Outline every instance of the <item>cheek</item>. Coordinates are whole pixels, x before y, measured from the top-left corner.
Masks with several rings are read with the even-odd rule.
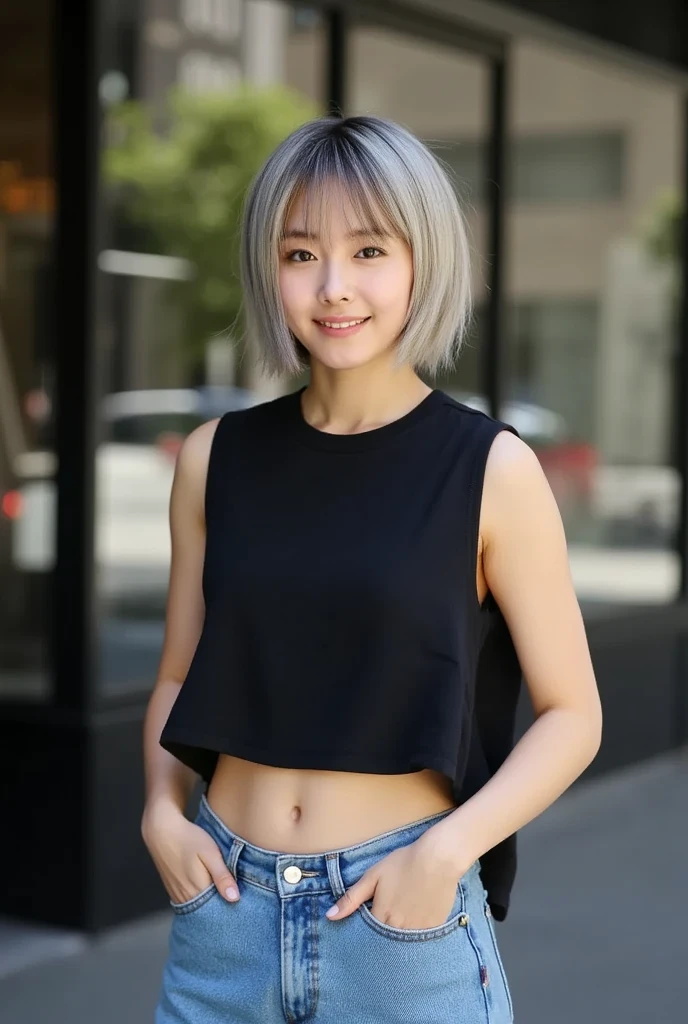
[[[288,314],[298,312],[299,306],[303,304],[303,289],[296,278],[288,272],[284,272],[280,271],[278,278],[278,285],[283,305]]]
[[[372,305],[381,312],[394,316],[405,314],[410,298],[413,281],[413,274],[402,270],[390,268],[369,281],[369,293]]]

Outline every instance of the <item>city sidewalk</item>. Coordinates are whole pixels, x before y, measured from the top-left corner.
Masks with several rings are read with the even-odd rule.
[[[589,783],[581,782],[521,833],[520,869],[509,919],[496,928],[512,990],[517,1024],[669,1024],[688,1019],[688,749]],[[166,947],[169,918],[166,911],[89,943],[79,936],[0,926],[0,1020],[11,1024],[151,1024]]]

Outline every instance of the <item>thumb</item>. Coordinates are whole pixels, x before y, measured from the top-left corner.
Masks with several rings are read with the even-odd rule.
[[[239,898],[238,886],[234,877],[228,870],[224,861],[220,850],[217,847],[215,850],[204,854],[201,859],[209,872],[218,891],[225,899],[234,902]]]
[[[352,913],[367,899],[372,898],[376,885],[376,880],[373,876],[368,878],[364,875],[361,879],[349,888],[326,912],[326,917],[339,920],[348,916]]]

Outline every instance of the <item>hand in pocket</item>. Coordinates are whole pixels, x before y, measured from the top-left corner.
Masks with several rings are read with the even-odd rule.
[[[142,822],[142,836],[170,899],[175,903],[185,903],[213,884],[225,899],[232,902],[239,898],[238,886],[234,877],[225,864],[221,850],[212,837],[200,826],[189,821],[177,807],[157,807],[146,809]]]

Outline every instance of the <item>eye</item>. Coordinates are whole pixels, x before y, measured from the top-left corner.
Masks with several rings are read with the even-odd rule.
[[[293,257],[300,255],[304,255],[310,258],[313,254],[305,250],[294,250],[286,254],[285,259],[291,262],[307,262],[311,259],[293,259]]]
[[[382,255],[386,254],[382,250],[376,247],[370,246],[369,247],[365,247],[358,252],[365,253],[378,253]]]

